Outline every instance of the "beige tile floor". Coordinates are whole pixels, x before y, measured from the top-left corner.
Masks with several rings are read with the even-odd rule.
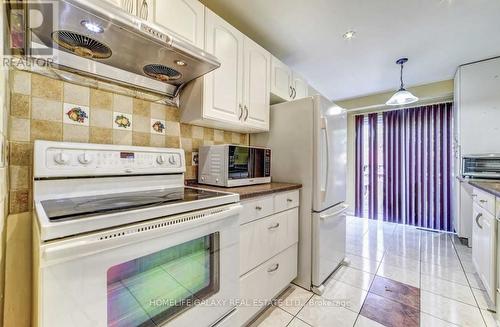
[[[493,314],[486,310],[492,306],[476,273],[472,264],[471,249],[459,243],[457,238],[449,234],[424,231],[412,227],[348,217],[347,224],[347,257],[350,261],[349,265],[340,269],[329,282],[325,292],[321,297],[298,287],[293,286],[283,293],[276,305],[270,307],[253,323],[251,327],[292,327],[325,326],[374,327],[382,325],[358,314],[375,275],[383,276],[421,289],[420,326],[425,327],[458,326],[483,327],[500,326]]]

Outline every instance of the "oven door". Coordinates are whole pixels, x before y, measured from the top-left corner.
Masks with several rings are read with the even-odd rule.
[[[239,220],[240,205],[232,205],[153,221],[43,245],[40,252],[40,266],[38,270],[38,324],[45,327],[64,326],[160,326],[166,324],[170,326],[210,326],[234,311],[239,294],[238,250]]]

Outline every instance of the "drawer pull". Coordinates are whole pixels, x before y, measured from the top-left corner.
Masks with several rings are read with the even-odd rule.
[[[272,230],[271,231],[276,229],[279,228],[280,224],[281,223],[276,223],[275,225],[268,227],[268,230]]]
[[[475,218],[477,226],[481,229],[484,228],[479,224],[479,220],[482,216],[482,214],[480,213],[476,216],[476,220]]]
[[[482,203],[486,203],[489,201],[485,200],[481,200],[478,202]]]
[[[268,269],[268,271],[267,269],[268,273],[271,273],[277,271],[279,269],[279,265],[278,263],[274,265],[273,266],[273,267]]]
[[[288,198],[287,201],[289,203],[293,202],[293,200]]]
[[[258,206],[256,206],[255,209],[259,211],[262,210],[262,207]]]

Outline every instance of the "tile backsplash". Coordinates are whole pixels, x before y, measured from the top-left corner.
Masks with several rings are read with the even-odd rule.
[[[11,106],[9,124],[9,152],[10,194],[9,213],[20,213],[32,210],[32,169],[33,141],[37,139],[59,141],[163,147],[184,148],[186,155],[186,179],[196,179],[197,167],[193,165],[193,154],[200,146],[225,143],[248,144],[248,135],[184,124],[180,123],[178,108],[156,103],[133,97],[69,83],[29,72],[15,71],[11,74]]]

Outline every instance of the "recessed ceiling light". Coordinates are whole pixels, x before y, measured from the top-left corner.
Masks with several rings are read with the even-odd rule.
[[[356,31],[352,30],[351,30],[347,31],[347,32],[343,34],[343,38],[347,40],[349,40],[355,37],[356,33]]]
[[[83,20],[82,22],[81,20],[81,25],[85,27],[88,30],[94,33],[102,33],[104,30],[99,24],[93,23],[89,21],[85,20]]]
[[[176,60],[175,63],[176,65],[181,66],[185,66],[187,65],[184,61],[180,60]]]

